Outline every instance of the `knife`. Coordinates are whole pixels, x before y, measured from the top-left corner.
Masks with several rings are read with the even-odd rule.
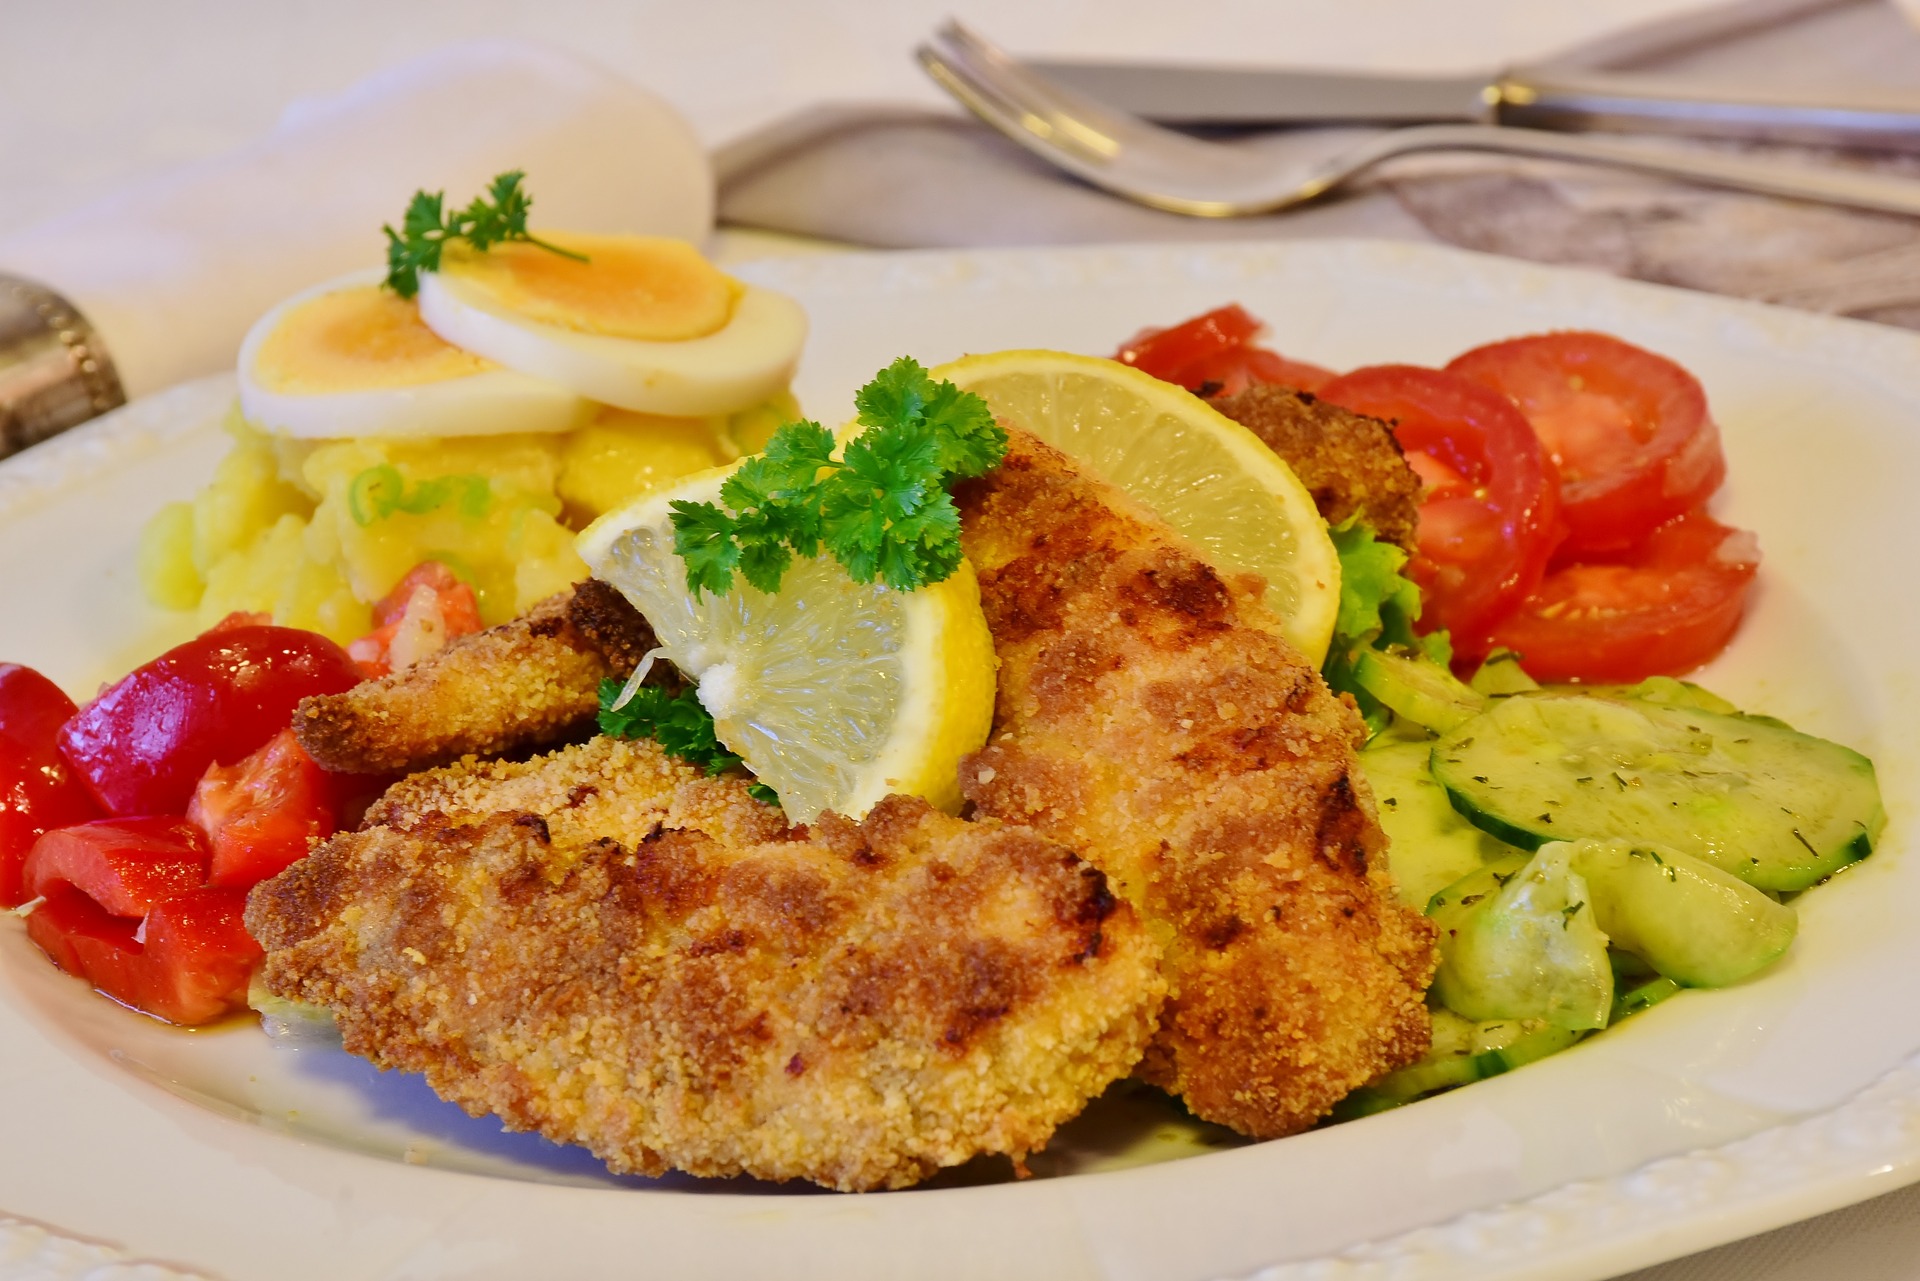
[[[1920,152],[1920,93],[1810,95],[1706,85],[1654,75],[1517,68],[1492,75],[1430,76],[1174,65],[1033,60],[1029,66],[1069,88],[1162,124],[1247,126],[1469,122],[1552,129],[1647,132]]]

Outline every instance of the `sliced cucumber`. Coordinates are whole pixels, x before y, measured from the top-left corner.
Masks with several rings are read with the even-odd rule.
[[[1521,1067],[1569,1048],[1591,1034],[1590,1030],[1574,1029],[1545,1025],[1529,1031],[1503,1046],[1477,1056],[1481,1065],[1481,1080]]]
[[[1558,1028],[1578,1031],[1601,1028],[1607,1024],[1613,998],[1613,974],[1607,956],[1607,940],[1597,924],[1587,884],[1571,865],[1572,845],[1553,844],[1526,860],[1524,855],[1492,862],[1436,895],[1427,912],[1440,929],[1440,963],[1431,991],[1448,1009],[1472,1019],[1539,1019]]]
[[[1378,741],[1359,754],[1359,762],[1376,798],[1381,825],[1389,837],[1388,860],[1402,903],[1422,911],[1434,894],[1491,860],[1524,853],[1473,826],[1454,809],[1445,790],[1433,779],[1429,766],[1431,739],[1417,742]]]
[[[1773,963],[1790,945],[1798,928],[1795,910],[1721,869],[1675,851],[1633,845],[1628,841],[1586,841],[1573,846],[1570,865],[1587,881],[1598,926],[1616,946],[1642,958],[1661,975],[1689,987],[1719,987],[1739,981]]]
[[[1418,1062],[1380,1077],[1347,1098],[1334,1112],[1335,1119],[1343,1120],[1387,1110],[1443,1091],[1502,1074],[1566,1048],[1584,1038],[1584,1032],[1558,1028],[1533,1020],[1474,1021],[1442,1008],[1433,1011],[1433,1048]]]
[[[1497,649],[1484,660],[1469,681],[1469,688],[1489,698],[1508,696],[1535,691],[1542,688],[1522,667],[1517,654],[1510,650]]]
[[[1616,995],[1609,1026],[1663,1001],[1682,990],[1680,985],[1671,978],[1657,977],[1640,983],[1624,990],[1616,989]]]
[[[1398,715],[1434,731],[1443,733],[1482,712],[1486,700],[1433,659],[1368,649],[1360,654],[1353,667],[1353,679],[1360,687]]]
[[[1654,676],[1632,685],[1616,686],[1559,686],[1553,692],[1569,695],[1589,694],[1608,698],[1637,700],[1674,708],[1688,708],[1729,715],[1739,713],[1736,705],[1696,684],[1667,676]]]
[[[1480,828],[1522,847],[1583,838],[1622,838],[1638,845],[1671,848],[1726,870],[1757,887],[1779,891],[1803,889],[1869,853],[1886,819],[1871,761],[1851,749],[1757,718],[1603,697],[1544,693],[1497,700],[1488,710],[1440,738],[1433,747],[1432,772],[1458,809]]]

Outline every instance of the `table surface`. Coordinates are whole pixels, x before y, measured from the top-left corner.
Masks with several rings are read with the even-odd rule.
[[[652,88],[688,116],[705,142],[718,145],[810,103],[828,100],[941,101],[908,56],[912,45],[953,9],[950,0],[727,0],[698,6],[658,0],[551,0],[533,7],[502,0],[420,0],[404,6],[355,0],[293,10],[229,0],[186,0],[167,6],[105,0],[85,10],[43,5],[11,13],[0,49],[0,234],[21,228],[172,166],[220,153],[259,136],[302,97],[334,92],[369,72],[464,35],[538,39],[595,58]],[[1360,67],[1396,71],[1456,71],[1539,57],[1627,25],[1697,7],[1700,0],[1603,0],[1576,6],[1510,0],[1292,0],[1282,7],[1253,0],[1203,0],[1182,7],[1183,22],[1169,27],[1165,6],[1138,0],[1059,0],[1047,5],[977,0],[960,16],[1008,46],[1027,53]],[[1920,1186],[1776,1232],[1633,1274],[1634,1281],[1920,1281]],[[833,251],[816,241],[722,228],[714,243],[719,258],[734,262],[775,254]],[[0,1281],[21,1276],[0,1259]]]

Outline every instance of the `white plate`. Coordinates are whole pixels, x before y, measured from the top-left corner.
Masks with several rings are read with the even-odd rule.
[[[858,1197],[610,1178],[591,1160],[438,1105],[413,1078],[381,1077],[339,1054],[276,1052],[248,1028],[182,1035],[120,1010],[51,970],[12,921],[0,922],[0,1210],[221,1275],[277,1278],[675,1276],[1267,1278],[1591,1278],[1703,1247],[1920,1179],[1920,1020],[1919,862],[1908,856],[1920,773],[1920,672],[1911,507],[1920,491],[1920,336],[1435,248],[1297,241],[1267,246],[819,257],[757,264],[742,273],[801,298],[815,325],[798,392],[830,424],[847,414],[853,387],[901,352],[931,364],[968,351],[1033,345],[1106,352],[1136,329],[1237,299],[1268,320],[1281,350],[1330,365],[1441,360],[1479,341],[1555,327],[1599,327],[1673,355],[1702,376],[1724,429],[1731,476],[1721,515],[1759,532],[1767,556],[1752,618],[1707,681],[1737,701],[1862,748],[1876,758],[1893,821],[1881,853],[1801,902],[1802,934],[1788,959],[1753,984],[1717,993],[1687,993],[1562,1057],[1413,1107],[1288,1140],[1067,1177]],[[160,645],[170,624],[139,604],[131,567],[138,526],[161,500],[191,493],[217,457],[226,382],[211,379],[141,403],[0,467],[0,656],[37,665],[78,693]],[[1084,1134],[1070,1155],[1080,1169],[1175,1153],[1162,1117],[1146,1109]]]

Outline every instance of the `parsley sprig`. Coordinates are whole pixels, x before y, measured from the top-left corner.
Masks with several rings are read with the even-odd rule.
[[[438,272],[446,243],[463,239],[481,252],[499,243],[518,240],[577,261],[587,261],[585,256],[534,237],[526,229],[532,198],[520,187],[525,173],[516,169],[496,175],[484,196],[478,196],[463,210],[444,212],[444,192],[417,191],[409,202],[399,233],[389,224],[382,227],[387,240],[388,273],[383,284],[405,299],[418,293],[420,272]]]
[[[699,701],[696,690],[690,687],[673,694],[660,686],[640,685],[622,705],[623,682],[609,677],[599,687],[598,725],[603,733],[617,738],[653,738],[668,753],[716,775],[742,764],[742,758],[718,742],[713,718]],[[757,799],[771,805],[779,804],[775,791],[756,781],[747,789]]]
[[[689,591],[725,595],[737,571],[761,592],[774,593],[794,558],[811,558],[825,549],[860,583],[879,580],[901,592],[944,581],[961,563],[959,515],[947,488],[956,479],[982,475],[1000,464],[1007,439],[984,400],[945,381],[935,381],[918,362],[902,356],[856,394],[857,421],[867,428],[836,457],[834,435],[814,421],[790,422],[775,433],[762,454],[746,460],[723,484],[720,504],[679,500],[670,504],[676,551],[684,562]]]

